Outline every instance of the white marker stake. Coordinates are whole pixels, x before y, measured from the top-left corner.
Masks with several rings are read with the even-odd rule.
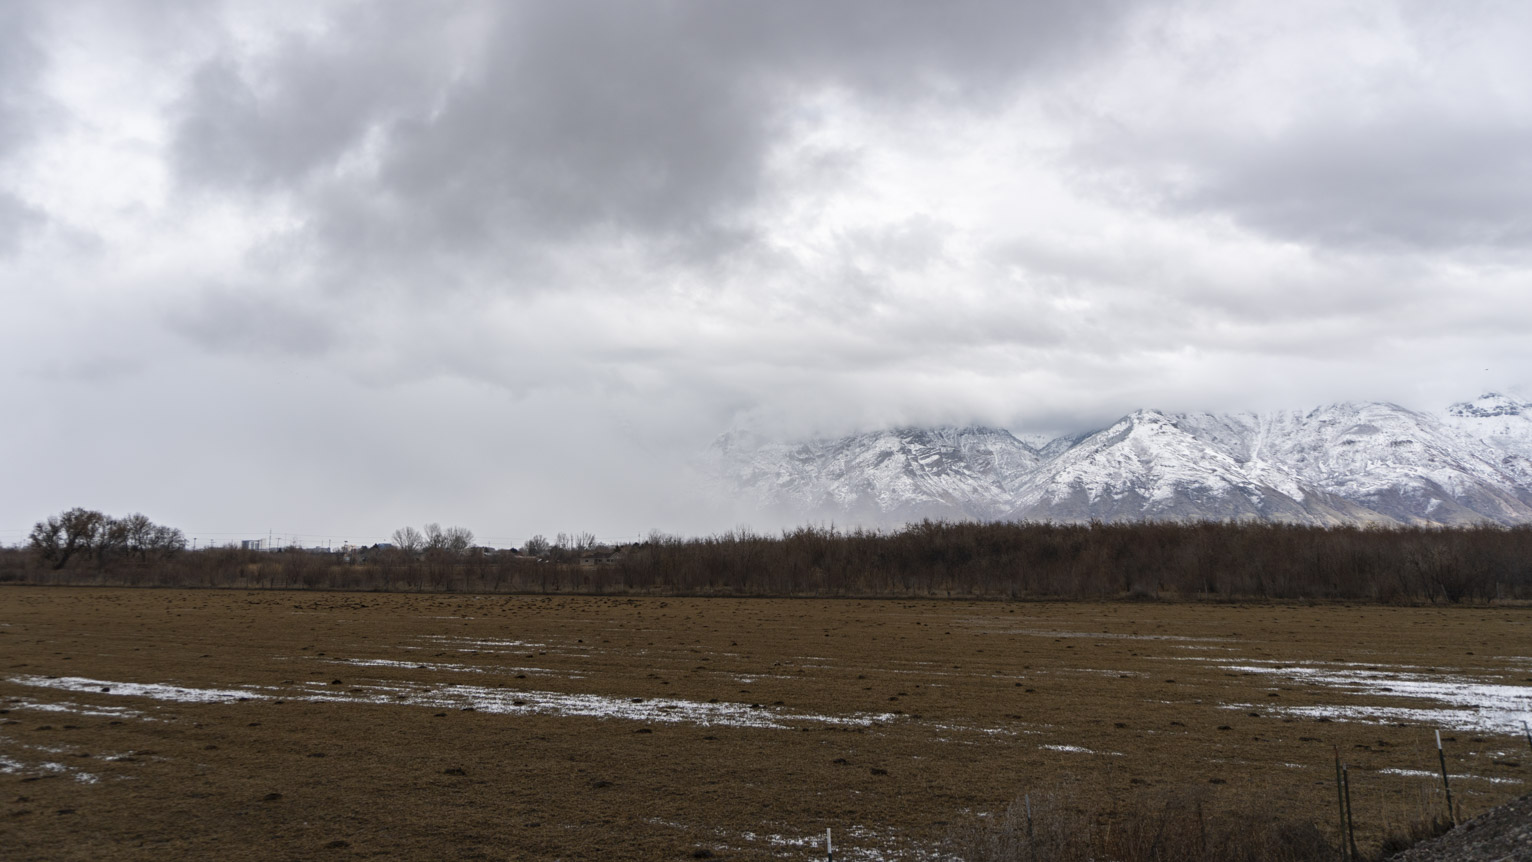
[[[831,862],[833,862],[833,844],[831,832],[831,829],[827,827],[826,834],[827,859]]]
[[[1447,766],[1445,760],[1439,728],[1435,733],[1447,806],[1450,821],[1455,827],[1457,824],[1448,776]]]

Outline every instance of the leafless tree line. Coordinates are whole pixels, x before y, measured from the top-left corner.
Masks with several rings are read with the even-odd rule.
[[[129,543],[123,548],[162,549],[115,554],[81,550],[98,547],[100,527],[71,530],[75,510],[39,523],[29,548],[0,552],[0,579],[37,583],[143,583],[196,586],[543,593],[770,596],[923,596],[1003,599],[1056,598],[1341,600],[1396,603],[1532,600],[1532,527],[1326,528],[1263,524],[1201,523],[1086,524],[922,522],[891,531],[803,527],[768,536],[743,529],[697,539],[653,534],[645,541],[617,548],[602,547],[591,533],[532,538],[518,554],[475,548],[471,531],[434,525],[396,530],[393,547],[348,554],[297,551],[266,553],[222,548],[178,553],[185,540]]]
[[[407,554],[437,553],[441,552],[459,554],[465,553],[474,545],[474,533],[465,527],[454,526],[445,528],[434,522],[425,525],[423,532],[407,525],[395,530],[390,538],[395,549]]]
[[[701,539],[653,538],[621,560],[622,582],[640,589],[657,588],[686,593],[732,593],[786,595],[943,596],[997,598],[1262,598],[1292,600],[1357,600],[1381,602],[1470,601],[1532,598],[1532,526],[1442,528],[1323,528],[1272,524],[1190,523],[1082,524],[941,522],[925,521],[892,532],[803,527],[770,537],[741,530]]]
[[[155,524],[143,514],[135,513],[122,518],[113,518],[98,511],[75,508],[36,523],[29,535],[28,546],[38,561],[54,570],[61,570],[72,563],[88,562],[99,568],[120,561],[143,563],[162,561],[184,550],[187,542],[180,530]]]

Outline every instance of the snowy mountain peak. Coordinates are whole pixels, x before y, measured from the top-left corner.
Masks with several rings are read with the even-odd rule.
[[[1448,408],[1443,420],[1450,428],[1471,440],[1480,441],[1489,448],[1485,458],[1493,461],[1498,469],[1516,478],[1523,489],[1532,487],[1532,404],[1498,393],[1487,393],[1472,401],[1457,403]]]
[[[1476,399],[1451,405],[1447,411],[1450,416],[1468,418],[1485,418],[1503,416],[1521,416],[1532,410],[1532,405],[1499,393],[1491,392],[1482,395]]]
[[[1172,413],[1151,409],[1137,410],[1098,431],[1027,443],[1007,430],[978,425],[900,428],[797,443],[773,442],[734,431],[717,439],[710,454],[718,483],[786,517],[829,517],[887,524],[920,517],[1051,520],[1227,519],[1326,524],[1357,523],[1532,523],[1532,406],[1493,392],[1434,415],[1383,402],[1340,402],[1311,410],[1256,414]]]

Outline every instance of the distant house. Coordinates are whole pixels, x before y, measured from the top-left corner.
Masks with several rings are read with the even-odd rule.
[[[602,566],[613,565],[620,562],[624,556],[625,548],[619,547],[615,548],[598,548],[581,552],[578,565],[585,566]]]
[[[346,543],[339,550],[343,562],[356,564],[365,563],[373,556],[383,554],[394,547],[390,544],[376,544],[369,546]]]

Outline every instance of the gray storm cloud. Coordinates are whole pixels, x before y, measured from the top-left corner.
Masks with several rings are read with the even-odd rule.
[[[522,272],[523,259],[582,242],[654,244],[665,262],[704,264],[759,236],[747,208],[773,193],[767,171],[774,146],[790,133],[805,93],[844,87],[894,112],[930,102],[1005,99],[1018,75],[1067,60],[1077,46],[1111,38],[1124,4],[877,4],[840,4],[514,4],[350,7],[320,35],[292,35],[252,57],[211,56],[193,73],[174,128],[176,171],[188,183],[240,191],[296,194],[304,199],[318,253],[362,265],[381,257],[387,267],[480,257],[500,271]]]
[[[11,3],[0,36],[0,287],[9,313],[3,385],[24,410],[6,427],[0,543],[51,511],[74,505],[136,510],[213,536],[290,523],[293,530],[380,536],[405,523],[458,520],[491,538],[585,528],[615,534],[716,529],[750,517],[696,501],[685,463],[717,433],[741,423],[789,436],[906,423],[980,421],[1030,431],[1083,431],[1135,408],[1208,409],[1302,406],[1339,398],[1381,398],[1425,407],[1529,380],[1532,63],[1524,57],[1532,19],[1516,4],[1300,3],[703,2],[315,4]]]

